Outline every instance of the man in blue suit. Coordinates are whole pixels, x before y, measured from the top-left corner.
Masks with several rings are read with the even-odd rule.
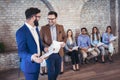
[[[41,56],[41,52],[44,50],[44,46],[42,44],[42,40],[41,42],[39,31],[37,27],[38,25],[38,21],[40,18],[40,12],[41,12],[38,8],[34,8],[33,7],[29,8],[25,11],[26,21],[24,25],[19,29],[17,30],[16,34],[16,38],[18,49],[18,53],[21,60],[20,64],[22,65],[20,66],[22,71],[23,71],[25,78],[25,80],[38,80],[39,74],[40,64],[43,60],[42,58],[38,58]]]

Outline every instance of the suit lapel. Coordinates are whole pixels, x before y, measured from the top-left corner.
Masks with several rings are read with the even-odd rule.
[[[29,33],[31,37],[36,45],[37,45],[31,32],[27,26],[28,25],[25,25],[27,32],[28,35]]]
[[[46,30],[48,34],[47,34],[50,40],[50,42],[52,42],[52,38],[51,34],[50,27],[48,24]]]
[[[59,27],[56,23],[56,32],[57,40],[58,42],[59,32]]]
[[[39,45],[41,45],[40,33],[37,27],[36,29],[39,39]]]
[[[40,34],[38,28],[36,28],[36,30],[40,41]]]

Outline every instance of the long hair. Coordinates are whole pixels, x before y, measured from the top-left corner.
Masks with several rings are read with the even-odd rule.
[[[112,27],[111,26],[107,26],[106,31],[106,33],[109,27],[111,30],[110,34],[111,33],[112,35]]]
[[[96,31],[97,40],[101,40],[99,38],[99,31],[97,27],[94,27],[92,29],[92,40],[96,39],[94,37],[94,29],[96,28],[97,32]]]
[[[71,35],[72,41],[73,39],[73,33],[71,29],[68,29],[67,32],[67,39],[68,37],[68,33],[70,30],[72,34]]]

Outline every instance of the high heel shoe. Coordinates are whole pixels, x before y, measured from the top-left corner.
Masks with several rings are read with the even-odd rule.
[[[60,72],[60,74],[63,74],[65,72]]]
[[[75,70],[77,71],[81,70],[79,69],[79,68]]]
[[[73,69],[73,71],[77,71],[77,69]]]
[[[105,63],[105,61],[102,61],[102,63]]]
[[[42,77],[44,74],[44,73],[40,73]]]
[[[109,59],[109,62],[112,63],[113,63],[113,59]]]

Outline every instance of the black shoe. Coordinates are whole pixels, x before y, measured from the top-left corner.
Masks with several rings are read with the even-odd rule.
[[[110,61],[108,62],[113,63],[113,60],[111,59],[108,60]]]
[[[98,62],[98,59],[95,59],[95,62]]]
[[[46,75],[47,75],[47,72],[43,73]]]
[[[109,62],[112,63],[113,63],[113,60],[111,56],[109,58]]]
[[[112,64],[113,61],[112,56],[109,55],[108,59],[110,63],[111,62]]]
[[[73,69],[73,71],[78,71],[75,69]]]
[[[60,74],[63,74],[65,72],[60,72]]]
[[[104,61],[100,62],[104,64],[106,62]]]
[[[94,65],[97,61],[98,62],[97,58],[92,58],[91,60]]]
[[[42,77],[44,74],[44,73],[40,73]]]
[[[89,63],[88,59],[85,59],[85,64],[89,64]]]
[[[76,71],[79,71],[81,69],[76,69]]]

